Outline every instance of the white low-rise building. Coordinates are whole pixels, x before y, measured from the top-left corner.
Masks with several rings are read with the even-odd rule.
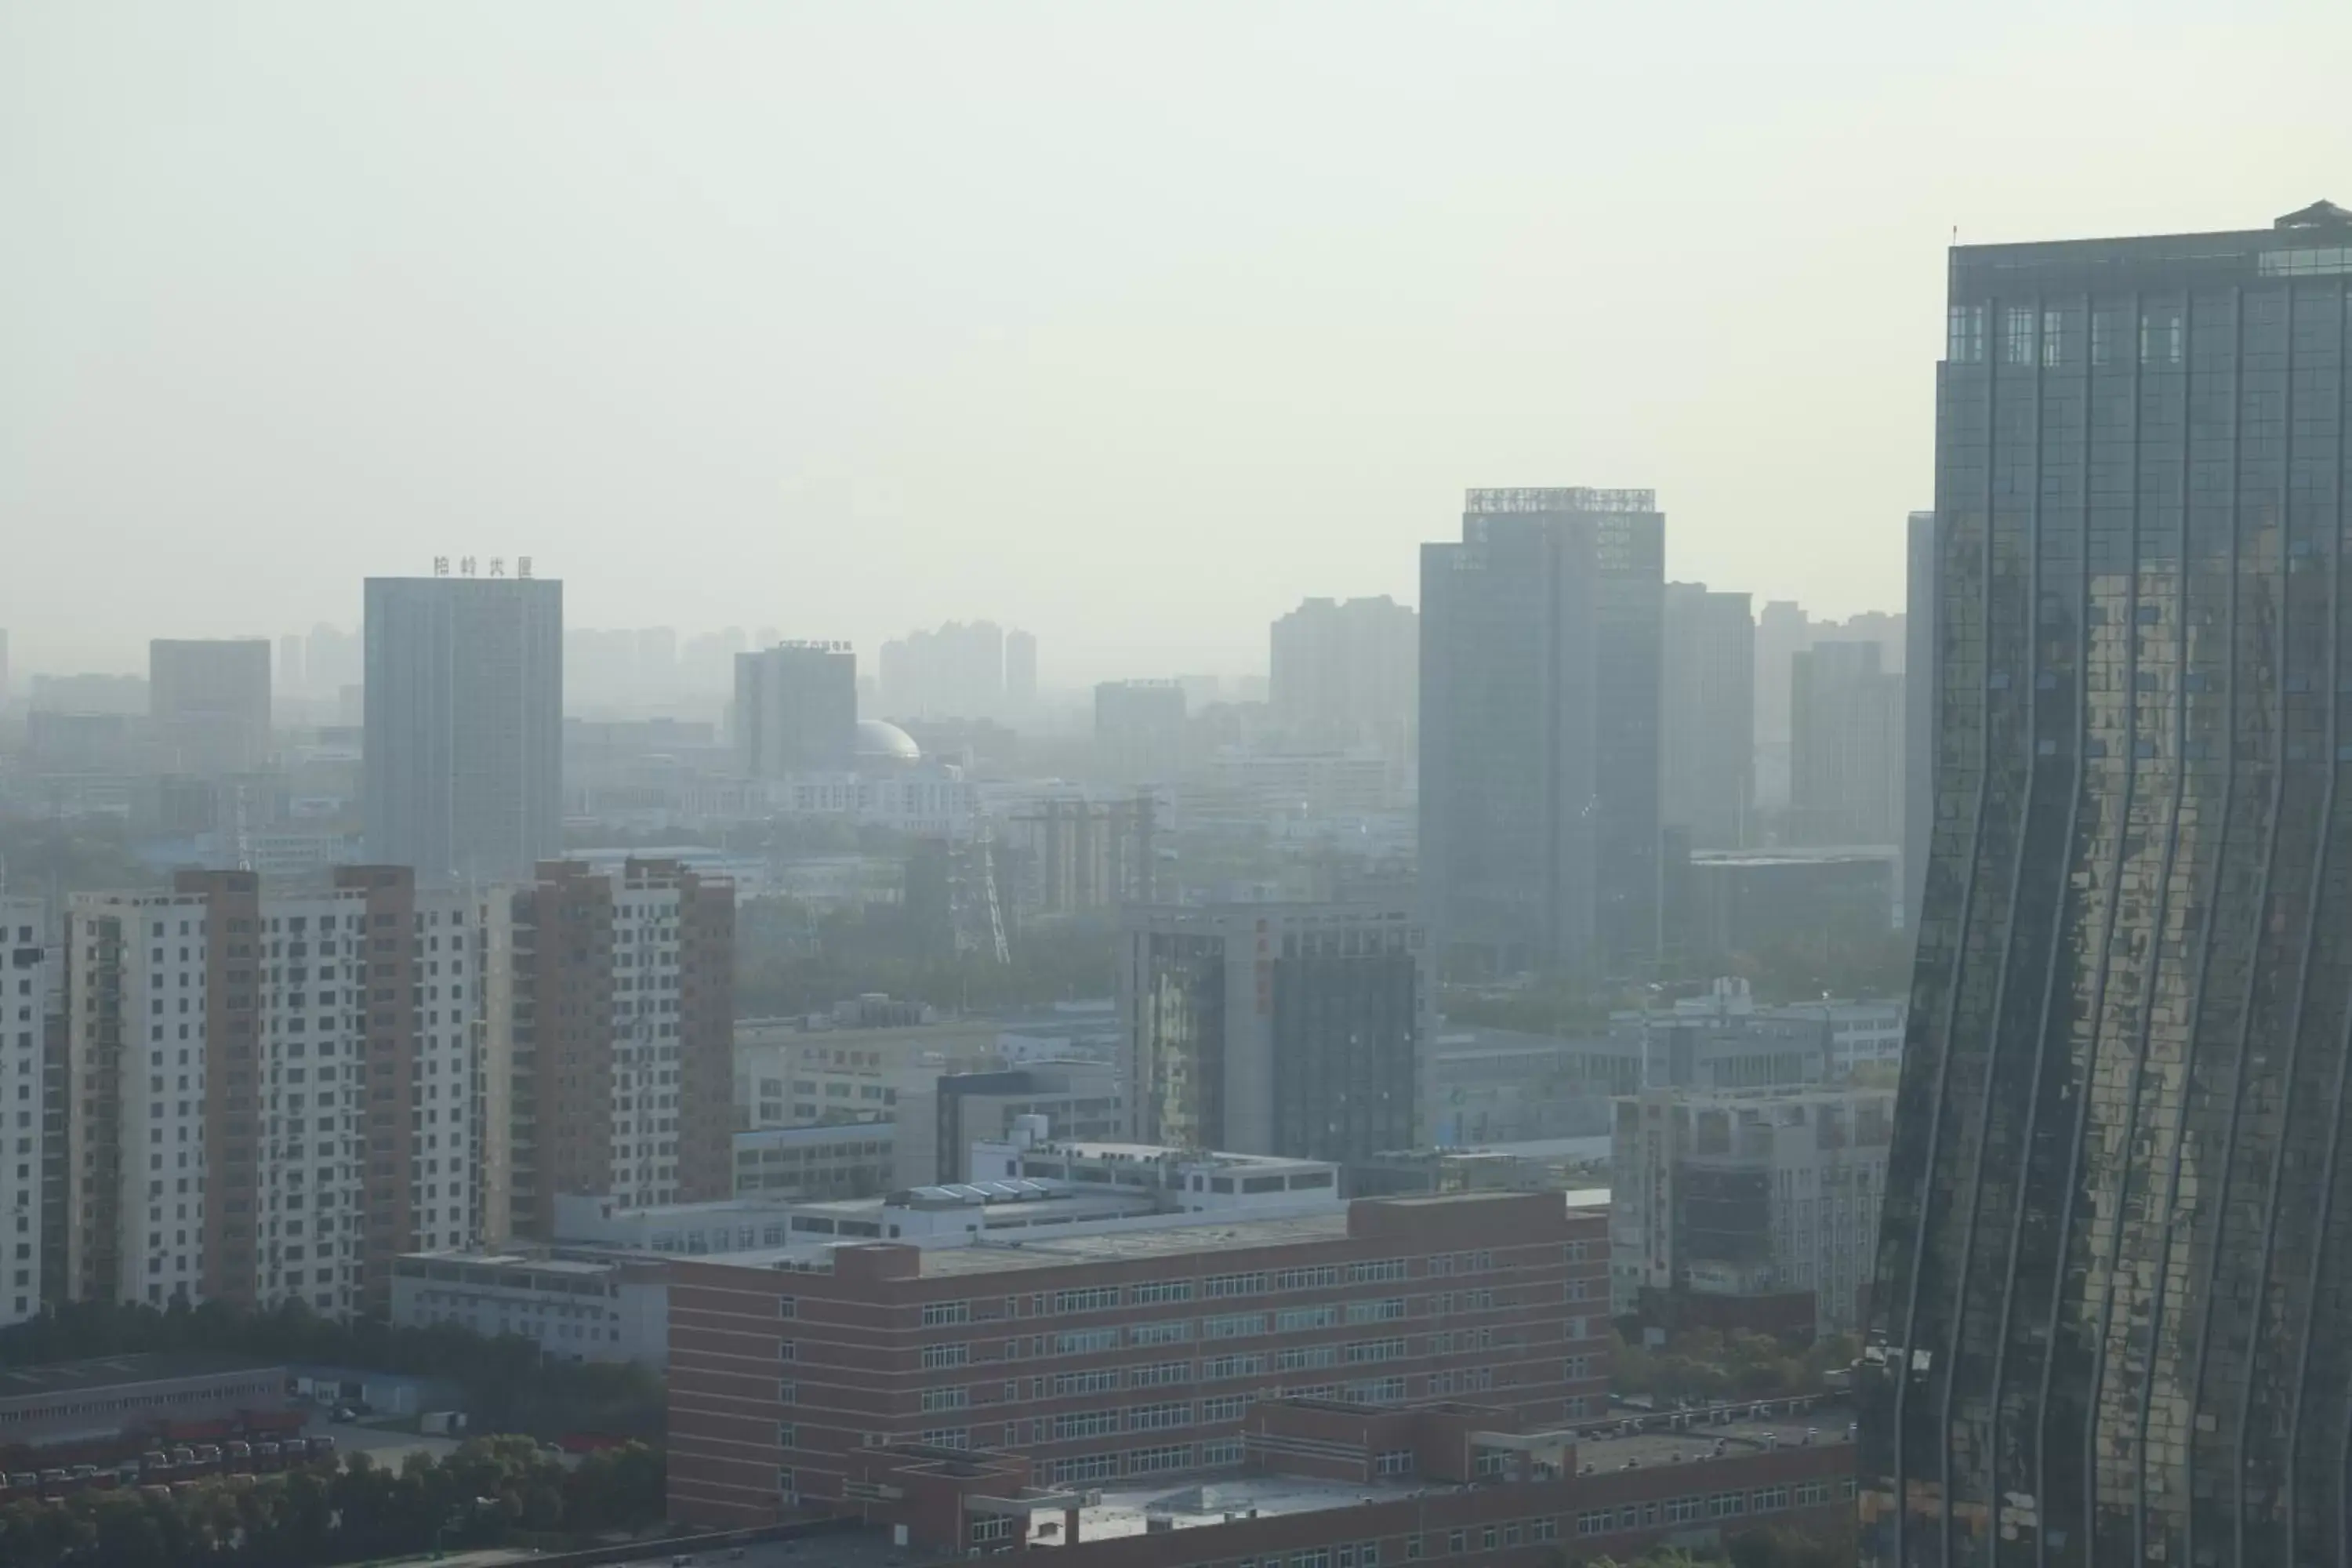
[[[1612,1311],[1621,1315],[1638,1310],[1644,1290],[1706,1297],[1811,1298],[1815,1331],[1856,1331],[1875,1255],[1878,1217],[1885,1193],[1895,1098],[1893,1090],[1840,1085],[1740,1091],[1658,1089],[1618,1099],[1611,1157]]]
[[[1344,1212],[1337,1166],[1328,1162],[1184,1151],[1139,1144],[1052,1142],[1042,1117],[1029,1117],[1010,1140],[974,1142],[971,1167],[985,1179],[898,1191],[877,1199],[787,1203],[751,1200],[630,1209],[596,1196],[558,1197],[558,1242],[540,1252],[419,1252],[398,1258],[394,1271],[392,1321],[398,1327],[453,1323],[488,1334],[520,1333],[553,1356],[666,1364],[667,1264],[683,1258],[724,1257],[756,1267],[827,1271],[835,1247],[882,1240],[933,1248],[1039,1246],[1066,1237],[1168,1230]]]
[[[657,1366],[667,1363],[667,1281],[661,1263],[622,1258],[448,1252],[404,1255],[394,1263],[391,1321],[401,1328],[452,1324],[488,1336],[512,1334],[530,1340],[551,1357],[572,1361],[633,1362]]]

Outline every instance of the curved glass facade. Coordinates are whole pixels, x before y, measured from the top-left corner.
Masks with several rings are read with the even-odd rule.
[[[2352,648],[2345,553],[2352,222],[2323,206],[2248,233],[1956,248],[1937,395],[1935,806],[1907,1044],[1872,1302],[1859,1489],[1864,1562],[1875,1564],[2301,1564],[2352,1562],[2346,1475],[2352,1463],[2352,1151],[2342,1147],[2352,1037]]]

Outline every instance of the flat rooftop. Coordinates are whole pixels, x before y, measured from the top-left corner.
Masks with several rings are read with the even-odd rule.
[[[1124,1261],[1285,1246],[1344,1238],[1348,1233],[1348,1215],[1343,1207],[1328,1214],[1220,1223],[1193,1223],[1085,1235],[1025,1237],[1016,1243],[924,1250],[920,1258],[923,1277],[958,1277],[1093,1263]]]
[[[1723,1442],[1727,1457],[1774,1447],[1839,1447],[1850,1445],[1856,1411],[1848,1404],[1823,1402],[1789,1415],[1790,1400],[1767,1401],[1770,1414],[1753,1415],[1754,1404],[1739,1403],[1701,1410],[1650,1413],[1622,1412],[1628,1426],[1639,1426],[1636,1431],[1617,1428],[1597,1433],[1589,1426],[1577,1441],[1577,1463],[1601,1471],[1693,1462],[1713,1457],[1715,1443]],[[1674,1430],[1670,1422],[1677,1414],[1687,1419],[1685,1430]],[[1725,1408],[1732,1414],[1729,1420],[1709,1418]]]
[[[1102,1501],[1079,1511],[1080,1547],[1095,1541],[1148,1533],[1151,1521],[1166,1519],[1169,1528],[1181,1529],[1224,1524],[1230,1514],[1255,1511],[1261,1518],[1319,1512],[1465,1489],[1454,1484],[1386,1481],[1339,1481],[1289,1475],[1234,1477],[1184,1485],[1179,1480],[1159,1488],[1102,1489]],[[1063,1544],[1058,1533],[1063,1513],[1056,1508],[1032,1515],[1031,1545],[1047,1547]],[[1039,1531],[1053,1526],[1055,1534],[1041,1535]]]
[[[1183,1150],[1171,1146],[1108,1142],[1048,1140],[1023,1151],[1028,1156],[1146,1163],[1168,1161],[1191,1165],[1247,1166],[1272,1170],[1302,1171],[1328,1169],[1332,1162],[1222,1151]]]
[[[220,1352],[189,1351],[140,1352],[85,1360],[0,1369],[0,1400],[44,1396],[56,1394],[242,1372],[283,1371],[286,1363]]]

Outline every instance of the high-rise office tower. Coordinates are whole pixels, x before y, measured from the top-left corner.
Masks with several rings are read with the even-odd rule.
[[[1094,739],[1097,768],[1104,779],[1129,786],[1174,784],[1183,764],[1187,700],[1182,685],[1170,680],[1122,680],[1098,683],[1095,690]]]
[[[1126,1038],[1128,1112],[1135,1139],[1150,1143],[1348,1162],[1416,1145],[1425,1047],[1433,1005],[1431,957],[1422,927],[1403,907],[1269,903],[1200,907],[1132,906],[1123,912],[1119,1005]]]
[[[493,880],[518,876],[562,847],[561,758],[563,703],[562,584],[553,579],[461,577],[370,578],[365,584],[363,798],[367,854],[378,863],[413,867],[424,884],[450,879]]]
[[[1740,847],[1748,841],[1752,830],[1754,763],[1755,632],[1748,594],[1709,591],[1704,584],[1670,583],[1664,588],[1661,733],[1662,816],[1664,826],[1686,828],[1693,845],[1704,847]]]
[[[1037,693],[1037,641],[1034,633],[1015,628],[1006,634],[1004,641],[1004,694],[1007,705],[1015,714],[1025,714],[1034,704]]]
[[[461,892],[420,893],[406,868],[344,867],[329,892],[271,895],[251,871],[182,871],[168,893],[86,893],[71,898],[68,928],[69,1135],[69,1293],[76,1299],[163,1304],[176,1298],[265,1304],[295,1300],[326,1313],[379,1310],[388,1302],[390,1258],[403,1250],[461,1246],[471,1238],[476,1152],[473,1027],[478,993],[473,909]]]
[[[1791,785],[1788,824],[1790,841],[1812,845],[1892,846],[1901,832],[1904,795],[1903,677],[1883,668],[1882,649],[1877,643],[1823,640],[1795,655],[1791,662]]]
[[[1902,861],[1906,930],[1916,931],[1920,917],[1934,813],[1932,781],[1935,725],[1934,656],[1937,619],[1936,512],[1928,510],[1909,513],[1906,542],[1906,645],[1904,705],[1905,746]]]
[[[1349,745],[1399,742],[1411,732],[1418,707],[1419,617],[1414,610],[1382,595],[1342,601],[1310,597],[1273,623],[1270,635],[1269,700],[1276,721],[1306,744]]]
[[[794,773],[847,768],[855,756],[857,715],[856,658],[849,644],[832,641],[799,641],[735,656],[734,739],[739,768],[746,778],[778,779]]]
[[[53,955],[47,944],[45,905],[38,900],[0,896],[0,1216],[5,1216],[8,1252],[0,1254],[0,1328],[36,1315],[55,1282],[43,1278],[41,1261],[47,1250],[42,1176],[50,1159],[47,1079],[45,1070],[45,1039]]]
[[[1468,491],[1461,542],[1422,546],[1420,846],[1422,889],[1434,938],[1450,949],[1477,950],[1499,969],[1563,965],[1598,973],[1643,973],[1655,958],[1660,906],[1660,742],[1664,519],[1650,490],[1515,489]]]
[[[515,1237],[552,1239],[558,1194],[605,1195],[623,1207],[720,1200],[730,1194],[735,889],[730,882],[699,876],[673,862],[632,859],[612,873],[562,861],[540,866],[535,880],[492,894],[486,913],[482,1232],[495,1245]]]
[[[271,736],[271,647],[265,638],[243,639],[154,639],[150,642],[149,718],[168,771],[205,775],[244,773],[260,768],[269,757]]]
[[[2352,214],[2321,204],[2251,232],[1957,247],[1950,253],[1947,354],[1938,373],[1936,816],[1865,1363],[1859,1477],[1864,1561],[1875,1564],[2320,1564],[2352,1555],[2352,1151],[2345,1148],[2352,1034],[2352,726],[2347,726],[2347,362],[2352,360]]]

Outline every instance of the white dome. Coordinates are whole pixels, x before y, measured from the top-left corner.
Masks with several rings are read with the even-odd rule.
[[[855,754],[859,761],[917,762],[922,757],[919,746],[906,731],[895,725],[881,720],[858,720],[855,727]]]

